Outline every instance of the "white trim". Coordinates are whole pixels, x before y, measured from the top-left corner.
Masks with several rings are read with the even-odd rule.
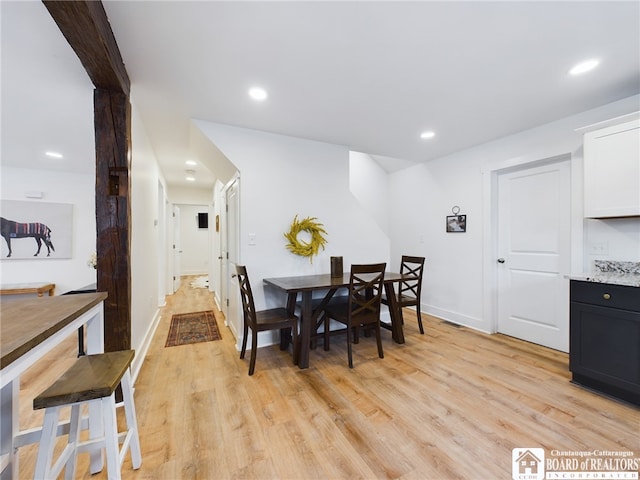
[[[493,332],[488,332],[484,329],[479,327],[483,322],[481,318],[474,317],[449,310],[430,305],[421,304],[421,309],[423,313],[436,317],[440,319],[486,333],[491,333]]]
[[[492,167],[483,171],[483,300],[483,318],[489,321],[490,327],[488,334],[497,332],[498,319],[496,314],[497,290],[497,263],[493,260],[497,259],[497,218],[498,199],[497,183],[499,175],[515,170],[533,168],[539,166],[566,161],[570,161],[570,180],[571,184],[570,205],[571,230],[570,235],[570,267],[572,272],[582,270],[584,224],[582,217],[582,159],[569,153],[562,154],[523,163],[517,163],[518,158],[497,163]]]
[[[149,325],[139,349],[137,350],[131,366],[132,378],[132,382],[134,385],[136,381],[141,369],[152,341],[158,327],[161,317],[160,310],[158,309]]]
[[[616,125],[630,121],[640,119],[640,111],[636,111],[628,114],[623,115],[610,119],[593,124],[582,127],[576,128],[574,131],[577,133],[581,133],[583,134],[591,131],[600,129]]]

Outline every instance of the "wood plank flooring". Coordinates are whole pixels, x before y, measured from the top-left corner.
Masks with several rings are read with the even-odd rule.
[[[345,338],[333,336],[329,353],[320,347],[310,352],[311,368],[302,371],[292,364],[290,352],[283,352],[276,346],[259,349],[255,375],[248,377],[248,359],[240,360],[233,338],[207,289],[192,289],[186,276],[178,293],[168,299],[161,322],[136,383],[135,395],[143,459],[141,470],[133,471],[128,456],[122,470],[124,479],[444,479],[506,479],[512,476],[512,448],[531,447],[565,451],[618,450],[632,451],[640,458],[640,409],[587,391],[570,383],[568,355],[501,335],[486,335],[423,315],[425,335],[419,334],[413,311],[405,311],[405,345],[392,343],[389,331],[383,330],[384,359],[378,359],[375,338],[362,338],[354,348],[354,370],[348,369]],[[41,424],[42,412],[31,412],[31,399],[54,380],[50,373],[75,360],[76,339],[72,338],[23,377],[21,427]],[[172,314],[214,309],[223,338],[219,341],[164,348]],[[20,449],[21,478],[31,478],[35,461],[35,446]],[[79,457],[78,478],[106,479],[106,470],[91,477],[86,456]]]

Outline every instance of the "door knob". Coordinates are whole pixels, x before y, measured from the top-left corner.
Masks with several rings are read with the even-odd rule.
[[[497,262],[501,264],[504,264],[505,263],[505,259],[503,258],[498,258]]]

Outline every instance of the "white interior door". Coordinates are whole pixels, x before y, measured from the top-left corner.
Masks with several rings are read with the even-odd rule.
[[[570,274],[570,161],[563,161],[547,165],[523,169],[500,175],[498,181],[498,306],[498,332],[566,352],[569,345],[569,285],[565,275]]]
[[[173,205],[173,294],[179,289],[181,280],[181,256],[182,252],[181,247],[181,239],[180,210],[177,205]]]
[[[226,250],[227,266],[226,270],[227,274],[226,280],[227,286],[227,310],[225,314],[228,322],[238,341],[242,330],[242,319],[240,303],[238,282],[236,276],[236,266],[239,261],[239,178],[236,178],[226,191],[226,207],[227,211],[226,220]]]

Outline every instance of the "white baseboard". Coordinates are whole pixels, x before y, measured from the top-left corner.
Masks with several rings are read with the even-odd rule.
[[[484,323],[481,319],[456,312],[429,305],[422,304],[421,307],[422,312],[449,322],[453,323],[486,333],[493,333],[479,326]]]
[[[152,340],[155,334],[161,318],[160,311],[161,310],[157,309],[153,319],[149,326],[140,346],[135,353],[135,357],[132,364],[132,382],[134,385],[148,351]]]

